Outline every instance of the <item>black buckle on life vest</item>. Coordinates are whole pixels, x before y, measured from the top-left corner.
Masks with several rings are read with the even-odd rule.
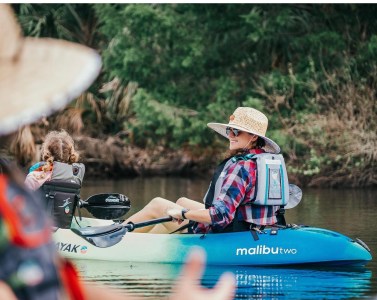
[[[265,226],[264,225],[260,225],[252,224],[250,226],[250,232],[254,240],[255,241],[259,240],[259,238],[258,234],[262,234],[266,233],[264,231]]]

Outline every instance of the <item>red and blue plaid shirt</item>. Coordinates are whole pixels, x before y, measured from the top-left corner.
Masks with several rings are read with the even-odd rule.
[[[246,160],[237,160],[225,165],[223,172],[225,175],[222,187],[220,193],[213,202],[213,206],[209,208],[209,213],[212,221],[211,224],[197,223],[193,229],[193,233],[206,233],[214,230],[221,231],[232,222],[235,217],[237,208],[238,208],[243,220],[247,222],[259,225],[271,225],[277,222],[275,214],[279,206],[242,205],[241,204],[254,202],[257,167],[255,161],[251,159]],[[260,149],[254,149],[249,152],[251,154],[259,154],[265,152]]]

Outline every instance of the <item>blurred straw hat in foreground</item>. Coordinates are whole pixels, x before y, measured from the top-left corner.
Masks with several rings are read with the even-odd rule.
[[[98,75],[101,67],[101,58],[93,49],[74,43],[61,40],[44,38],[24,38],[21,33],[21,29],[10,6],[5,4],[0,4],[0,127],[0,135],[11,133],[21,126],[34,122],[43,115],[48,115],[61,108],[88,88]]]

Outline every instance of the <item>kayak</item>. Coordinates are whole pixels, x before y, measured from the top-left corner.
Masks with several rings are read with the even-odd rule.
[[[184,262],[189,251],[193,246],[202,247],[207,254],[207,265],[216,265],[261,266],[296,265],[316,264],[334,266],[361,266],[373,259],[368,248],[360,239],[352,239],[337,232],[321,228],[302,226],[283,228],[268,228],[259,233],[252,235],[249,231],[243,232],[212,234],[156,234],[127,232],[120,241],[110,247],[101,248],[94,245],[69,229],[58,228],[53,235],[58,251],[65,257],[76,259],[115,261],[144,262],[180,264]],[[84,218],[79,226],[111,226],[113,221]]]

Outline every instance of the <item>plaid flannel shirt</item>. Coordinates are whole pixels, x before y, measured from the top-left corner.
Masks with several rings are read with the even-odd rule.
[[[238,160],[225,165],[223,172],[225,175],[222,187],[220,193],[213,202],[213,206],[209,208],[209,212],[211,219],[211,224],[197,223],[193,229],[193,233],[204,233],[211,232],[214,227],[220,231],[232,222],[235,217],[237,208],[239,207],[239,211],[245,221],[259,225],[271,225],[277,222],[275,214],[279,206],[243,205],[239,204],[252,203],[254,200],[257,168],[254,160],[249,159],[247,160]],[[265,152],[260,149],[253,149],[248,153],[255,154],[259,154]]]

